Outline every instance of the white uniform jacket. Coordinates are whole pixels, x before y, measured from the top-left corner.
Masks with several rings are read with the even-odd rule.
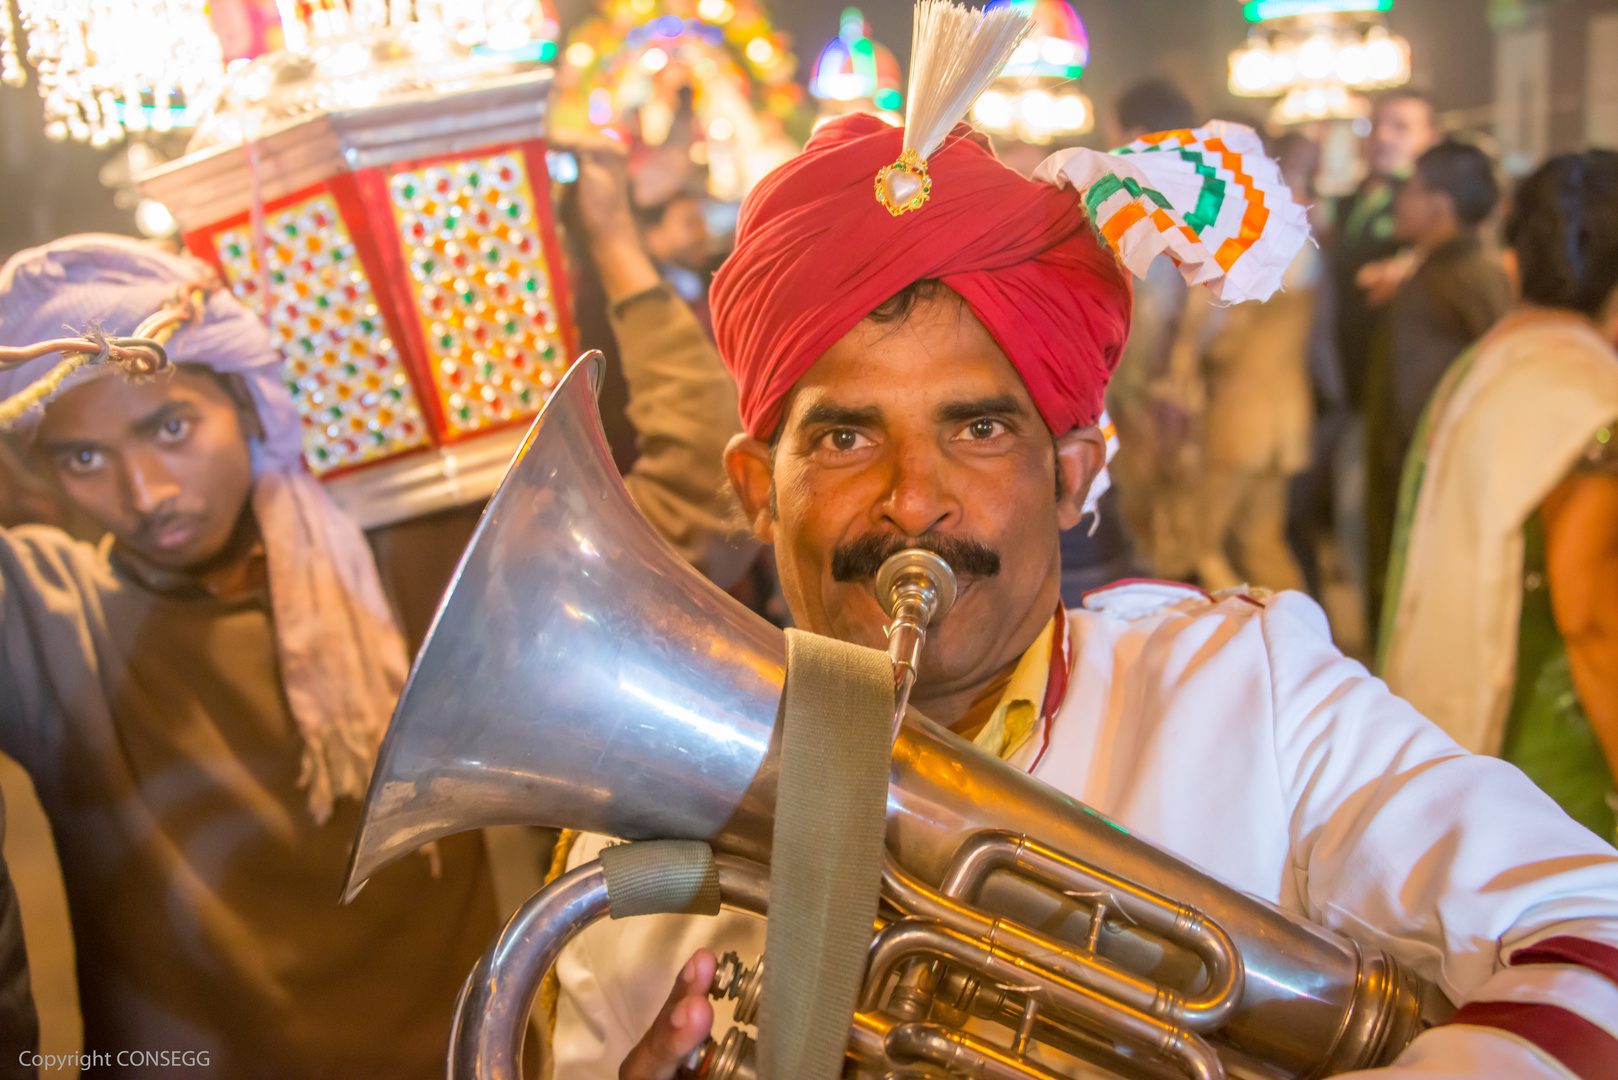
[[[1420,1035],[1391,1068],[1375,1075],[1389,1077],[1597,1077],[1618,1067],[1618,851],[1574,823],[1515,768],[1497,759],[1471,755],[1332,645],[1321,609],[1301,594],[1287,592],[1261,602],[1239,595],[1216,601],[1183,589],[1143,583],[1103,591],[1069,614],[1073,663],[1067,694],[1033,775],[1237,888],[1394,955],[1457,1002],[1513,1002],[1470,1010],[1483,1023],[1442,1025]],[[717,918],[661,916],[598,923],[567,948],[558,966],[561,988],[555,1046],[558,1080],[608,1080],[656,1015],[685,959],[699,946],[736,950],[749,962],[763,950],[763,922],[728,911]],[[1533,942],[1566,937],[1581,939],[1584,963],[1507,964],[1514,953]],[[1038,731],[1011,760],[1026,769],[1046,739]],[[574,865],[593,857],[602,841],[586,837],[571,857]],[[1558,1045],[1564,1064],[1520,1034]],[[727,1006],[716,1017],[717,1033],[730,1026]]]

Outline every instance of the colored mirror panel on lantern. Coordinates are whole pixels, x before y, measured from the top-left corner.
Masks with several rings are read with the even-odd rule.
[[[512,153],[400,171],[390,178],[390,192],[423,326],[431,376],[437,386],[449,434],[463,434],[535,414],[567,367],[532,192],[521,158]]]
[[[430,442],[417,394],[377,307],[373,290],[332,200],[324,194],[265,216],[268,285],[273,301],[269,324],[271,336],[282,352],[284,380],[302,419],[305,457],[315,475],[380,459]],[[236,296],[262,316],[261,281],[250,228],[244,225],[220,231],[214,241]]]

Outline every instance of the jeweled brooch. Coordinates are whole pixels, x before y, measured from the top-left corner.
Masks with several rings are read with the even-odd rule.
[[[880,169],[875,179],[876,198],[895,216],[920,208],[929,198],[932,184],[926,162],[914,148],[905,150],[897,161]]]

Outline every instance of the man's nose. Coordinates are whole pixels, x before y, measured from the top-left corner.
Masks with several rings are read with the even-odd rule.
[[[154,513],[177,496],[181,489],[177,479],[156,454],[137,451],[125,456],[125,483],[132,509],[142,515]]]
[[[947,483],[944,464],[937,452],[929,453],[925,447],[899,453],[895,460],[892,479],[886,496],[880,508],[882,517],[903,535],[913,537],[946,528],[959,516],[959,505]]]

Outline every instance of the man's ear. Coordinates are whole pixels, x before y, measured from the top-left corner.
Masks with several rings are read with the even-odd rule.
[[[763,442],[744,433],[732,437],[724,453],[724,465],[734,493],[742,508],[755,539],[764,544],[773,544],[774,515],[772,509],[773,472],[769,447]]]
[[[1608,342],[1618,345],[1618,287],[1614,287],[1605,300],[1597,317],[1598,327]],[[1515,253],[1512,251],[1513,265],[1515,265]]]
[[[1056,464],[1062,480],[1057,508],[1059,528],[1064,531],[1076,527],[1082,519],[1085,500],[1093,481],[1106,464],[1106,442],[1098,424],[1070,431],[1056,439]]]
[[[1446,192],[1434,192],[1439,206],[1442,208],[1440,212],[1446,220],[1446,224],[1449,228],[1458,229],[1463,228],[1461,218],[1454,197]]]
[[[1514,248],[1507,246],[1502,249],[1499,255],[1500,263],[1510,284],[1512,295],[1516,300],[1521,301],[1522,297],[1522,284],[1520,264]]]

